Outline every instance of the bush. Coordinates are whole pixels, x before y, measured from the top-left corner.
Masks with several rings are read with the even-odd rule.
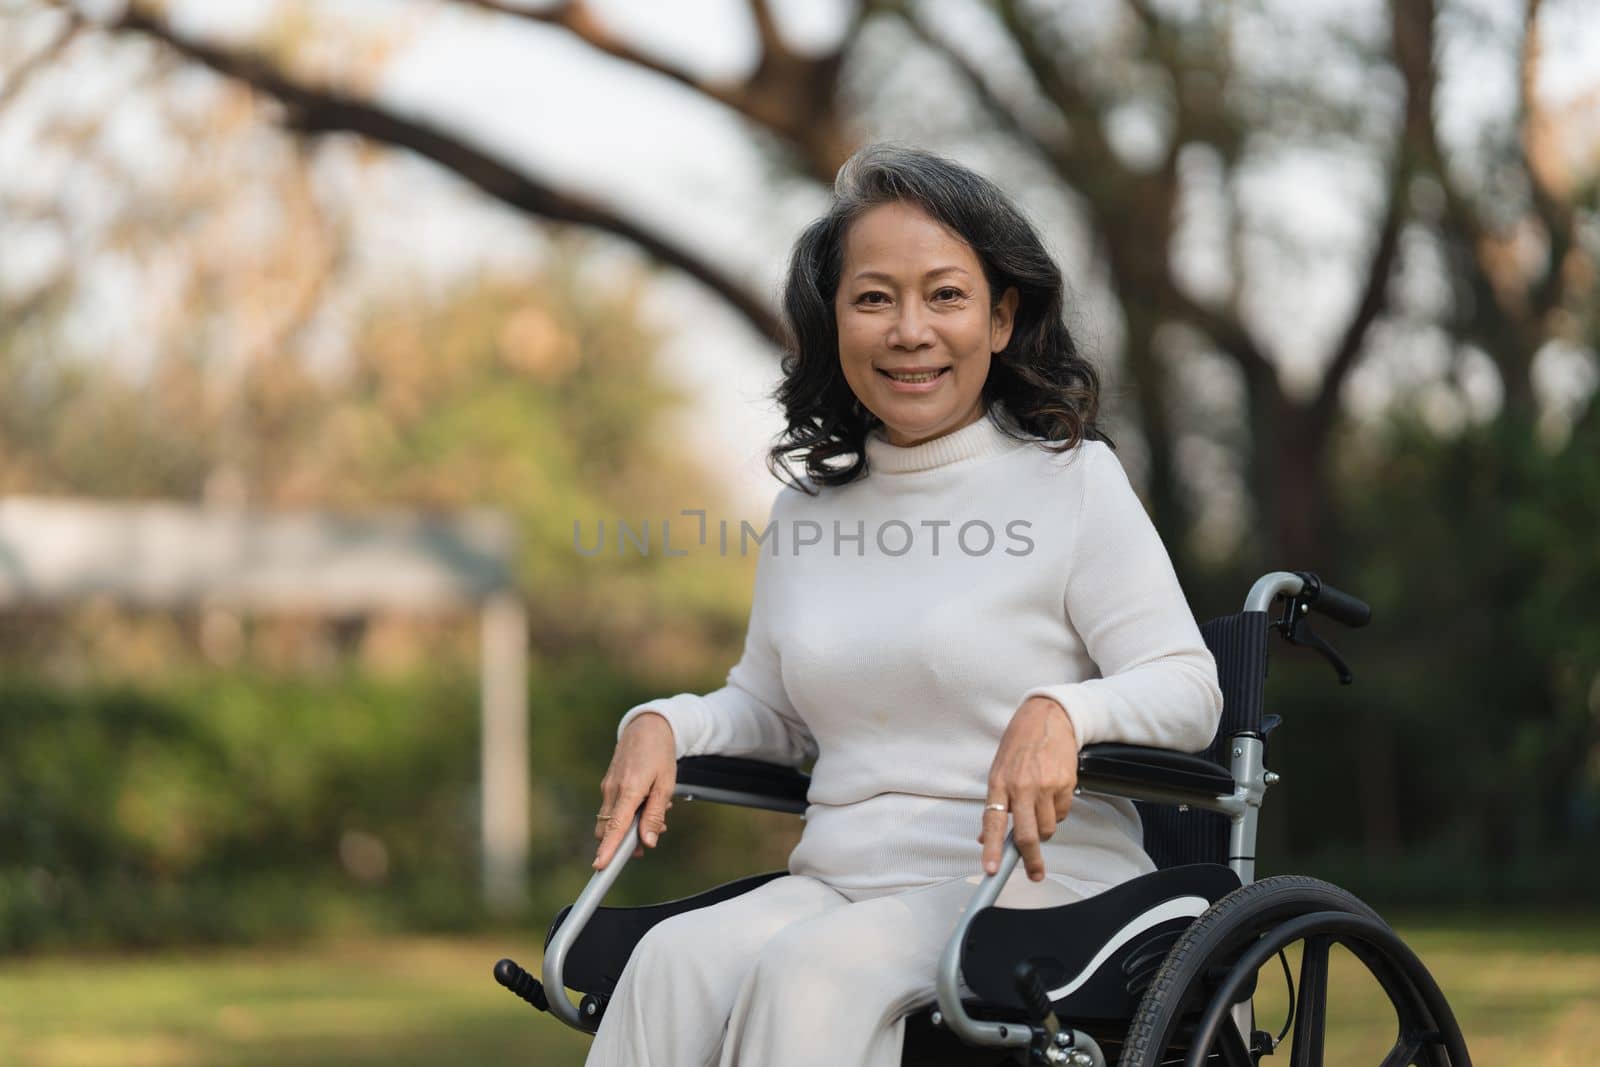
[[[60,945],[138,945],[280,939],[339,929],[461,929],[482,924],[478,863],[478,707],[475,683],[469,678],[382,680],[352,675],[313,679],[190,673],[152,686],[98,683],[65,688],[14,676],[0,681],[0,952]],[[622,710],[652,695],[717,685],[716,679],[643,679],[582,657],[533,670],[530,685],[534,792],[533,891],[527,921],[541,927],[587,876],[594,805]],[[643,899],[745,872],[759,823],[738,812],[698,815],[703,832],[677,835],[622,891]]]

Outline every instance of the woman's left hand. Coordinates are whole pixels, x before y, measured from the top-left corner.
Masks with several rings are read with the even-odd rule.
[[[1037,696],[1029,698],[1015,713],[1001,741],[989,773],[987,804],[1005,804],[1013,821],[1014,839],[1031,881],[1042,881],[1045,872],[1040,843],[1049,839],[1070,808],[1077,781],[1078,745],[1073,723],[1060,704],[1046,697]],[[998,868],[1007,826],[1007,811],[985,808],[980,838],[984,871],[993,874]]]

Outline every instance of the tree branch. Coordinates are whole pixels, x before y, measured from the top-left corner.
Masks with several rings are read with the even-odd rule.
[[[1528,175],[1532,203],[1547,234],[1549,244],[1547,269],[1542,277],[1530,280],[1530,310],[1541,321],[1564,301],[1566,279],[1565,260],[1576,243],[1576,218],[1567,201],[1569,183],[1559,160],[1559,130],[1538,97],[1537,84],[1542,55],[1538,18],[1540,0],[1526,0],[1523,40],[1519,58],[1519,141],[1524,167]]]
[[[1004,24],[1018,47],[1023,60],[1041,93],[1053,103],[1068,123],[1073,145],[1055,155],[1063,174],[1089,196],[1095,191],[1081,188],[1084,178],[1090,173],[1099,173],[1107,184],[1127,181],[1132,177],[1111,148],[1104,131],[1097,108],[1080,86],[1062,72],[1054,51],[1041,39],[1037,23],[1022,13],[1014,0],[1000,0],[998,10]]]
[[[1049,163],[1065,152],[1065,145],[1048,145],[1034,132],[1024,125],[1015,106],[1000,98],[990,85],[987,76],[952,43],[940,37],[919,18],[914,5],[904,2],[883,5],[884,9],[894,13],[918,41],[954,68],[972,91],[983,111],[1017,141],[1043,161]]]
[[[157,18],[132,5],[108,25],[111,30],[136,33],[158,40],[183,56],[278,100],[287,110],[286,126],[307,133],[347,132],[416,153],[449,170],[496,199],[533,217],[592,228],[624,239],[664,264],[676,267],[708,287],[740,313],[758,332],[779,344],[783,335],[780,320],[770,307],[738,281],[686,249],[596,203],[564,193],[534,179],[486,151],[478,149],[423,120],[403,117],[339,91],[305,85],[262,59],[183,37]]]
[[[569,0],[550,9],[531,10],[500,0],[452,0],[457,4],[561,28],[601,53],[672,80],[732,110],[785,141],[796,151],[809,175],[831,183],[841,163],[855,146],[838,110],[838,82],[843,50],[854,34],[848,29],[838,49],[818,57],[801,56],[783,41],[766,0],[746,0],[761,44],[757,65],[745,80],[731,84],[708,81],[634,48],[609,31],[582,0]],[[863,4],[854,16],[858,23],[871,5]]]
[[[771,11],[768,0],[747,0],[748,8],[756,28],[763,61],[768,57],[788,54],[792,54],[782,39]]]
[[[1433,41],[1431,12],[1404,12],[1400,0],[1391,9],[1391,50],[1405,88],[1401,116],[1388,171],[1382,220],[1370,254],[1361,293],[1328,362],[1311,407],[1311,418],[1317,432],[1325,432],[1336,415],[1340,390],[1365,349],[1365,343],[1373,323],[1388,308],[1388,287],[1398,255],[1399,240],[1406,218],[1406,196],[1418,152],[1415,146],[1429,135],[1437,75],[1432,56]]]
[[[1419,101],[1413,111],[1417,125],[1409,132],[1415,160],[1432,174],[1444,196],[1443,238],[1457,246],[1452,265],[1470,293],[1470,301],[1458,301],[1452,326],[1464,336],[1477,340],[1494,360],[1502,378],[1506,406],[1527,413],[1535,406],[1530,374],[1532,353],[1527,325],[1526,289],[1509,280],[1501,264],[1506,254],[1452,174],[1439,139],[1431,89],[1437,84],[1433,67],[1435,0],[1390,0],[1401,75],[1427,91],[1426,105]],[[1411,41],[1409,47],[1399,48],[1400,41]]]
[[[1373,323],[1388,307],[1388,287],[1398,255],[1399,239],[1406,215],[1404,201],[1411,170],[1402,160],[1391,166],[1382,223],[1370,255],[1361,294],[1327,364],[1316,395],[1310,404],[1313,424],[1322,429],[1331,426],[1337,411],[1340,390],[1365,349],[1365,343]],[[1396,154],[1403,157],[1405,152],[1397,147]]]
[[[1208,336],[1222,352],[1232,358],[1249,378],[1270,385],[1275,391],[1279,385],[1278,373],[1275,365],[1269,360],[1256,339],[1238,316],[1210,308],[1196,301],[1174,285],[1171,292],[1176,314]]]
[[[630,46],[612,34],[581,0],[570,0],[551,8],[529,9],[499,0],[451,0],[457,4],[562,29],[599,52],[639,67],[692,89],[737,110],[738,106],[737,91],[704,81],[677,67]]]

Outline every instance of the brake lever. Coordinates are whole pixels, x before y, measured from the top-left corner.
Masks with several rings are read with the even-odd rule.
[[[1348,665],[1334,648],[1310,627],[1309,606],[1299,596],[1290,599],[1283,618],[1278,625],[1281,633],[1290,643],[1311,648],[1320,653],[1334,668],[1342,685],[1353,684],[1353,675]]]
[[[1336,650],[1319,635],[1310,629],[1309,625],[1302,623],[1299,628],[1298,643],[1311,647],[1323,655],[1334,668],[1342,685],[1353,684],[1353,675],[1349,667]]]

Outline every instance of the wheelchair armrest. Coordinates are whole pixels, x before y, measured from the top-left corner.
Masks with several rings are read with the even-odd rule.
[[[1118,743],[1100,743],[1087,746],[1079,753],[1078,786],[1086,792],[1099,792],[1142,798],[1147,793],[1162,799],[1175,795],[1192,796],[1197,800],[1208,800],[1235,793],[1235,782],[1229,770],[1200,755]]]
[[[762,761],[720,756],[703,756],[679,759],[673,796],[714,801],[792,813],[804,813],[810,778],[796,769]],[[559,916],[548,935],[542,969],[542,988],[548,991],[548,1010],[572,1028],[592,1033],[593,1029],[565,996],[567,957],[639,843],[639,815],[637,811],[606,867],[594,873],[573,904]]]
[[[699,756],[679,759],[674,795],[799,814],[805,810],[810,777],[795,768],[757,760],[722,756]]]

